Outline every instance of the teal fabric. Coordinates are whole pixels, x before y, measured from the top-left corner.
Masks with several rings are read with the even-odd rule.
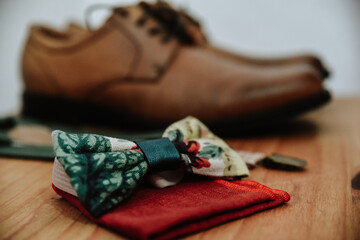
[[[181,157],[178,151],[172,142],[167,138],[162,138],[160,139],[149,140],[138,142],[136,142],[137,144],[144,154],[149,164],[150,171],[159,171],[172,169],[176,169],[180,165],[181,161]]]

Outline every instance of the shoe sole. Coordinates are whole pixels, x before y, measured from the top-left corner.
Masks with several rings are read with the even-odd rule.
[[[220,121],[208,122],[207,124],[211,130],[213,127],[219,135],[226,136],[233,136],[239,134],[252,134],[261,132],[270,128],[282,127],[284,123],[297,116],[320,107],[328,103],[331,99],[331,95],[329,91],[325,90],[319,93],[300,100],[294,101],[280,107],[279,107],[264,111],[234,118],[224,119]]]
[[[169,123],[158,121],[148,120],[120,112],[115,112],[111,109],[101,106],[63,98],[53,97],[28,93],[23,93],[23,100],[22,116],[26,117],[35,118],[41,121],[62,123],[76,125],[92,124],[99,125],[138,130],[147,130],[162,129],[170,124]],[[220,135],[227,135],[236,133],[249,133],[270,127],[271,126],[280,124],[298,115],[321,106],[330,101],[331,97],[330,93],[325,90],[317,94],[297,101],[291,102],[280,107],[256,113],[214,121],[206,121],[204,122],[211,130]]]

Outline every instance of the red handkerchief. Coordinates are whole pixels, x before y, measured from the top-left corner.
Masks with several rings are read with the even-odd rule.
[[[112,229],[126,236],[137,239],[170,239],[190,234],[239,218],[267,209],[277,206],[290,200],[289,194],[283,191],[269,188],[259,183],[252,181],[234,181],[230,182],[224,180],[192,179],[172,187],[161,189],[157,189],[147,186],[143,186],[135,191],[133,195],[113,210],[96,219],[92,217],[81,204],[78,198],[57,188],[53,184],[53,187],[56,192],[78,208],[85,215],[95,222]]]

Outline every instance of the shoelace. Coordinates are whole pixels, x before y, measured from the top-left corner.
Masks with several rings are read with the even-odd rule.
[[[155,6],[168,9],[168,10],[174,12],[172,13],[178,15],[179,18],[183,18],[187,21],[188,25],[189,23],[198,28],[201,28],[201,26],[198,20],[197,20],[191,16],[183,9],[176,10],[170,5],[166,2],[161,0],[157,0],[157,1],[155,4],[151,4],[144,2],[139,3],[143,5],[148,5],[144,7],[150,8]],[[161,18],[161,14],[159,17]]]
[[[148,19],[153,18],[160,24],[155,27],[149,28],[149,34],[154,35],[163,33],[162,42],[166,43],[171,40],[171,38],[175,37],[182,43],[188,45],[194,44],[194,40],[187,30],[186,24],[188,24],[183,21],[186,20],[198,27],[200,26],[198,22],[183,12],[172,9],[166,2],[159,1],[155,4],[151,4],[144,2],[140,2],[139,5],[144,11],[144,13],[137,21],[137,26],[143,26]],[[127,16],[128,12],[123,7],[114,8],[114,12],[122,16]]]

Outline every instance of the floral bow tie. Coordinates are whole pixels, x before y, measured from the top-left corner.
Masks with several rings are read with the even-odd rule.
[[[186,172],[217,178],[230,178],[248,176],[249,172],[241,157],[222,140],[212,133],[205,125],[195,118],[188,117],[169,126],[165,131],[161,139],[136,142],[91,134],[71,134],[56,130],[52,134],[56,158],[54,166],[53,181],[57,178],[68,178],[74,193],[83,205],[95,218],[110,210],[131,195],[132,191],[137,187],[146,174],[155,184],[161,180],[166,181],[165,186],[176,184],[179,180],[179,177],[171,184],[167,178],[178,174],[182,175]],[[65,177],[61,177],[59,171],[65,171]]]

